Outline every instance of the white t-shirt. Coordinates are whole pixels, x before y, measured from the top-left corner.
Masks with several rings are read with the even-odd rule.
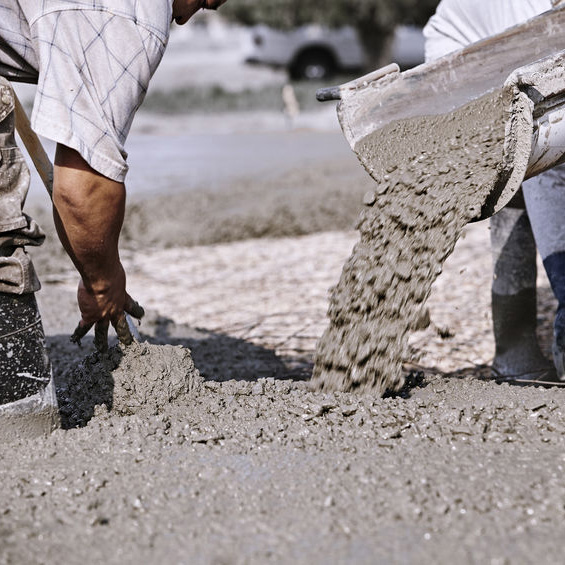
[[[524,22],[552,8],[552,0],[442,0],[437,9],[435,15],[431,17],[424,29],[424,35],[426,39],[426,61],[434,60],[451,52],[462,49],[470,44],[499,33],[509,28]]]

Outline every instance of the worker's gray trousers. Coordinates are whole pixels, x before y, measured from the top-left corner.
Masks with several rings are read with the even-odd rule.
[[[495,265],[501,253],[508,251],[524,259],[528,259],[530,266],[526,268],[517,276],[497,281],[496,274],[492,289],[501,294],[514,294],[526,286],[535,287],[535,246],[540,254],[554,292],[561,305],[565,306],[565,165],[560,165],[524,182],[522,187],[526,210],[509,206],[491,218],[491,237],[495,261]],[[510,249],[505,245],[509,242],[496,234],[506,234],[507,238],[512,231],[515,243]],[[511,230],[507,224],[513,225]]]
[[[538,250],[540,254],[554,294],[558,302],[558,308],[555,321],[556,340],[565,339],[565,165],[560,165],[523,183],[524,199]]]
[[[559,282],[555,275],[556,270],[562,272],[565,280],[565,165],[560,165],[523,183],[524,199],[538,250],[540,254],[551,282]],[[561,288],[558,283],[554,289],[557,299],[565,304],[565,288]]]
[[[541,257],[553,291],[558,303],[558,308],[555,323],[556,336],[565,336],[565,165],[561,165],[524,182],[522,188],[526,209],[508,206],[491,218],[491,239],[494,263],[493,295],[508,296],[526,295],[530,291],[535,294],[536,282],[536,246]]]
[[[30,174],[23,156],[15,142],[14,129],[15,122],[14,113],[15,100],[11,86],[6,79],[0,76],[0,292],[22,295],[38,291],[40,285],[30,258],[24,247],[42,245],[45,237],[38,225],[22,211],[29,188]]]
[[[37,224],[22,212],[29,187],[30,174],[22,154],[16,145],[14,133],[14,116],[15,100],[11,85],[0,76],[0,441],[6,437],[19,437],[47,433],[56,426],[58,415],[50,362],[46,350],[44,333],[34,293],[40,285],[31,261],[24,247],[30,245],[41,245],[45,237]]]

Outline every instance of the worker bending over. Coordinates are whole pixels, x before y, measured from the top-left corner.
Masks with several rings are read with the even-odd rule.
[[[128,168],[124,146],[133,118],[144,97],[150,80],[161,60],[168,40],[171,20],[182,26],[201,8],[215,9],[227,0],[41,0],[0,0],[0,431],[3,415],[7,419],[26,414],[31,417],[57,411],[40,318],[34,296],[40,285],[25,247],[42,243],[44,236],[40,227],[22,211],[29,185],[29,171],[14,139],[14,95],[9,81],[37,83],[32,119],[34,132],[56,142],[53,192],[54,218],[59,238],[81,276],[77,295],[81,318],[74,337],[78,340],[94,325],[96,346],[102,350],[106,348],[109,324],[114,326],[121,341],[128,344],[132,339],[125,318],[125,312],[140,317],[144,312],[126,292],[126,277],[118,252],[118,240],[124,216],[126,190],[124,182]]]

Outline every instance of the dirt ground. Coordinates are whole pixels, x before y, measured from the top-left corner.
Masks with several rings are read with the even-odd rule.
[[[204,192],[129,203],[122,253],[131,294],[148,310],[139,332],[149,344],[170,344],[189,349],[202,379],[186,368],[194,386],[164,406],[149,402],[125,415],[112,408],[112,398],[100,396],[85,404],[79,376],[85,367],[100,366],[89,338],[79,350],[68,338],[78,319],[74,302],[76,275],[55,242],[46,210],[34,210],[52,236],[36,256],[44,288],[38,295],[58,389],[63,428],[44,439],[0,445],[0,563],[431,563],[554,563],[562,561],[561,533],[565,516],[565,439],[564,389],[517,387],[491,381],[488,366],[493,354],[489,305],[491,271],[487,222],[470,225],[446,264],[429,303],[432,325],[411,337],[411,353],[404,366],[408,384],[396,397],[313,392],[309,387],[314,347],[325,326],[329,288],[337,282],[343,264],[358,236],[353,228],[362,197],[372,182],[351,160],[293,172],[265,183],[251,178],[213,195]],[[553,301],[547,282],[540,272],[540,337],[549,351]],[[157,366],[151,377],[166,386],[170,368]],[[72,410],[79,397],[85,410]],[[131,373],[132,384],[142,376]],[[114,351],[114,364],[123,354]]]

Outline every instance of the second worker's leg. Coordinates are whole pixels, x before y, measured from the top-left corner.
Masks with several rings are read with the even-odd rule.
[[[560,165],[525,182],[523,186],[526,204],[537,246],[541,256],[551,286],[558,303],[554,324],[553,358],[559,379],[565,379],[565,223],[564,219],[565,209],[565,165]]]
[[[537,341],[536,248],[528,216],[524,209],[507,206],[491,218],[491,244],[493,256],[492,309],[493,327],[495,342],[495,355],[492,366],[495,376],[511,380],[525,381],[550,380],[555,378],[552,364],[544,356]]]

